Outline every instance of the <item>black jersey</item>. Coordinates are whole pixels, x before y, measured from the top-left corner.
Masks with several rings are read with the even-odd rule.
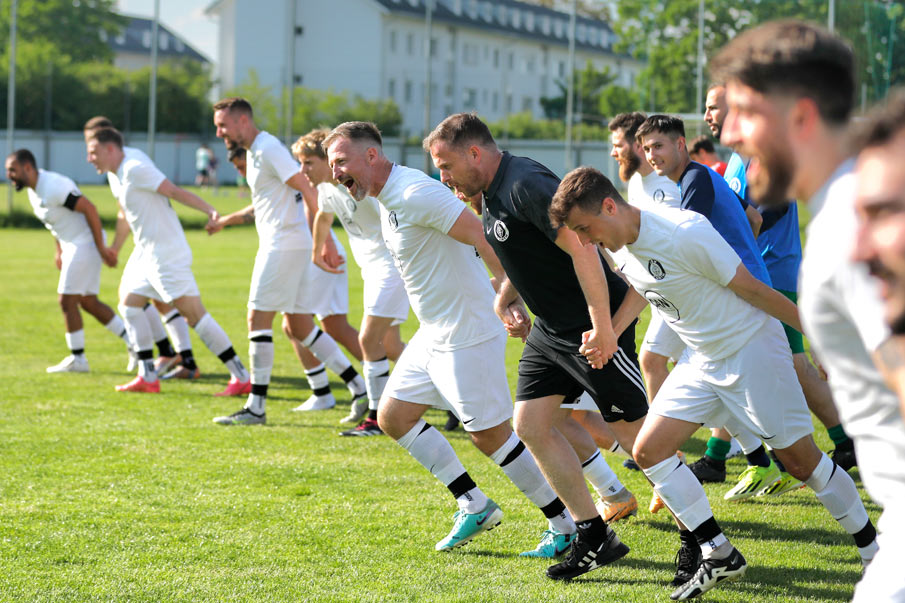
[[[485,236],[499,258],[508,276],[536,318],[535,326],[553,339],[571,348],[580,346],[581,333],[592,328],[586,301],[569,255],[555,244],[558,232],[549,221],[548,212],[560,179],[547,168],[530,159],[504,153],[498,170],[484,197],[482,216]],[[611,313],[615,312],[625,295],[628,286],[601,258],[608,285]]]

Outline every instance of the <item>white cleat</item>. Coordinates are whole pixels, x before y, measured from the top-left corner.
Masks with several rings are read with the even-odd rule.
[[[366,394],[352,400],[350,408],[350,414],[341,420],[340,423],[347,424],[349,423],[356,424],[362,420],[369,410],[368,406],[369,402]]]
[[[327,410],[333,408],[336,404],[336,400],[332,394],[321,396],[317,396],[313,395],[305,402],[292,410],[296,412],[305,411],[310,411]]]
[[[59,373],[72,372],[85,373],[89,372],[89,365],[85,356],[80,354],[81,355],[70,355],[65,358],[58,364],[47,368],[46,373]]]

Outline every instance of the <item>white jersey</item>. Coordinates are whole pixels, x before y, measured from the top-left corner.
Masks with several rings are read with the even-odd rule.
[[[663,208],[656,211],[641,211],[639,235],[636,241],[611,254],[617,266],[639,293],[643,295],[689,348],[689,361],[697,365],[727,357],[739,351],[766,322],[775,319],[739,298],[726,286],[735,276],[741,260],[706,218],[697,213],[670,208]]]
[[[246,179],[250,188],[255,215],[255,221],[261,248],[298,249],[312,249],[312,240],[305,214],[302,194],[285,183],[299,171],[299,166],[288,150],[278,139],[267,132],[261,130],[248,150]]]
[[[446,186],[415,169],[394,165],[386,183],[377,198],[381,205],[381,220],[383,236],[399,271],[412,307],[421,324],[420,329],[437,350],[450,350],[468,346],[492,339],[502,333],[502,325],[493,311],[494,294],[484,264],[473,247],[460,243],[446,234],[466,208]]]
[[[61,244],[79,245],[93,243],[93,237],[84,214],[74,211],[74,204],[82,194],[75,183],[70,178],[58,173],[39,169],[37,182],[34,189],[28,188],[27,193],[29,201],[35,214]]]
[[[349,237],[349,243],[353,256],[363,272],[370,267],[393,267],[393,262],[382,237],[379,204],[375,197],[366,197],[360,202],[355,201],[344,186],[338,186],[328,182],[317,185],[319,209],[335,214],[339,218]]]
[[[852,161],[847,161],[839,167],[824,186],[809,202],[813,217],[808,227],[806,245],[799,278],[799,305],[805,330],[826,371],[836,405],[847,433],[855,440],[860,460],[862,447],[866,444],[881,451],[882,459],[865,460],[861,470],[865,486],[873,498],[883,506],[900,505],[905,496],[905,430],[895,394],[886,385],[870,357],[890,335],[884,320],[884,312],[877,282],[871,277],[863,264],[853,263],[850,259],[855,240],[857,222],[853,204],[855,180]]]
[[[627,200],[630,204],[644,210],[650,209],[657,206],[663,206],[677,208],[681,207],[681,194],[677,184],[664,175],[659,175],[653,170],[646,176],[642,176],[637,170],[628,181]],[[657,204],[652,207],[652,203]]]
[[[161,266],[171,263],[185,264],[186,260],[191,264],[191,251],[176,213],[167,197],[157,192],[160,185],[166,180],[165,176],[144,153],[134,154],[132,158],[124,157],[115,173],[116,186],[111,186],[124,213],[133,235],[136,247],[142,255],[143,259],[157,266]]]
[[[141,150],[135,147],[123,146],[124,159],[126,160],[135,159],[152,163],[152,161],[148,155]],[[114,198],[118,199],[119,195],[120,183],[119,179],[116,173],[112,172],[107,172],[107,180]]]

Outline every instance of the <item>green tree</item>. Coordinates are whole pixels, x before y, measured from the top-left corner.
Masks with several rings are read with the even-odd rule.
[[[606,66],[602,71],[597,71],[589,60],[583,69],[576,70],[574,75],[575,91],[574,110],[582,123],[604,125],[613,116],[621,112],[635,110],[639,102],[637,93],[612,83],[617,79]],[[539,100],[547,119],[564,119],[566,114],[567,94],[567,82],[559,79],[556,83],[560,93],[554,97],[544,97]]]

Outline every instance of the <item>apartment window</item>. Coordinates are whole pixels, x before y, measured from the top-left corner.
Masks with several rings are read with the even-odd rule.
[[[448,98],[453,96],[453,86],[451,83],[447,83],[444,90],[445,96]]]
[[[507,61],[509,70],[513,70],[515,61],[514,58],[514,53],[510,52],[508,54],[508,59]]]
[[[508,94],[506,95],[505,106],[505,111],[506,113],[510,113],[512,112],[513,102],[513,98],[512,94]]]
[[[396,94],[396,81],[393,79],[389,79],[387,86],[387,93],[390,98],[395,100]]]
[[[404,86],[404,101],[409,104],[412,100],[412,83],[410,80],[406,80]]]
[[[397,49],[397,33],[394,29],[389,34],[389,47],[391,51],[395,53]]]
[[[437,55],[437,46],[438,46],[436,38],[431,38],[430,43],[430,56],[432,57],[436,57]]]
[[[406,37],[406,51],[409,56],[414,54],[415,41],[415,37],[413,33],[408,33]]]
[[[533,98],[525,96],[527,97],[523,97],[521,110],[524,112],[528,112],[532,111],[533,103]]]
[[[478,65],[478,49],[476,45],[472,43],[465,43],[463,46],[463,63],[467,65]]]
[[[493,51],[493,66],[495,69],[499,68],[499,49],[495,48]]]
[[[477,103],[477,90],[473,88],[465,88],[463,91],[463,102],[466,109],[472,109],[476,107]]]
[[[497,112],[499,108],[499,96],[498,92],[493,92],[492,97],[492,110],[493,112]]]
[[[565,61],[558,61],[558,77],[563,78],[565,77],[566,73],[566,65]]]

